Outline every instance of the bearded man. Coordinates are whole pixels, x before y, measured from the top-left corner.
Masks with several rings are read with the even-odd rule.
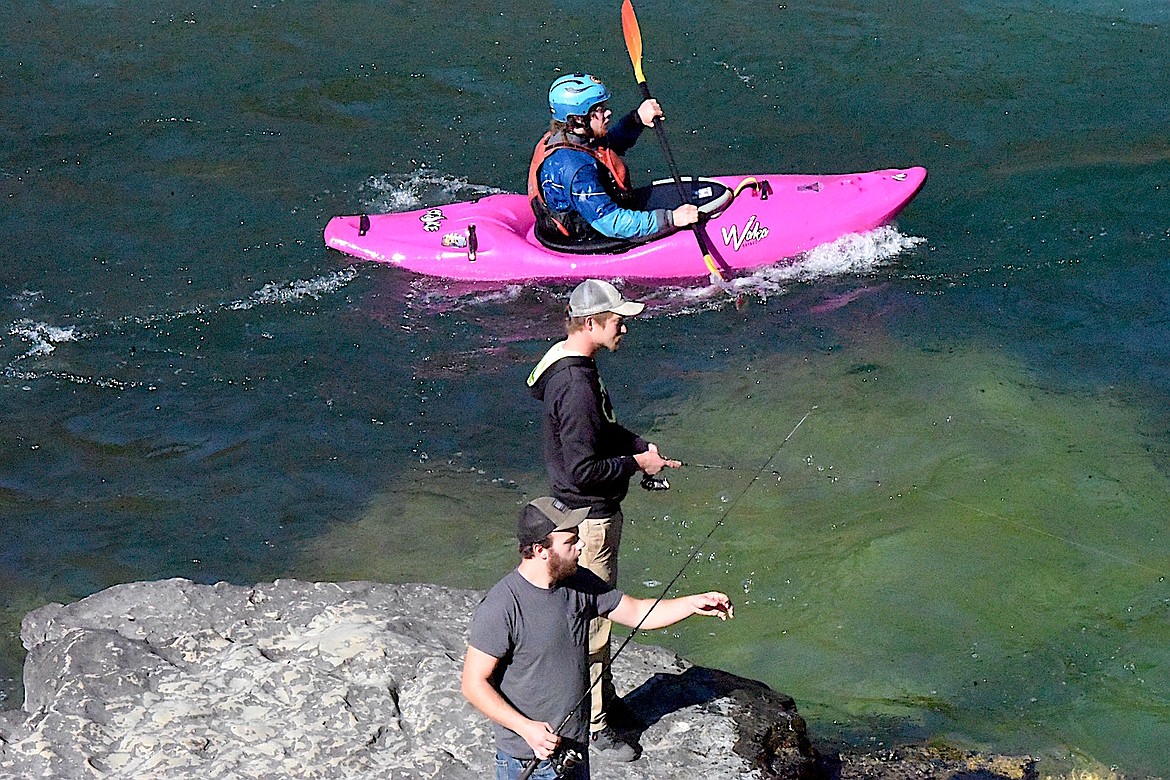
[[[604,616],[623,625],[649,630],[670,626],[693,614],[714,615],[726,620],[734,614],[729,597],[716,591],[660,601],[632,598],[576,564],[582,547],[576,527],[588,514],[588,507],[574,510],[553,497],[543,497],[528,503],[519,515],[517,531],[521,563],[490,590],[473,618],[462,678],[462,691],[467,700],[495,724],[497,780],[516,780],[533,757],[539,760],[533,780],[589,780],[588,742],[588,626],[592,618]],[[562,760],[572,750],[575,761]]]

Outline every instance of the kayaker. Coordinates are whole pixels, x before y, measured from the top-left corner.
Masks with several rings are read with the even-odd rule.
[[[590,776],[583,701],[589,682],[585,665],[586,620],[603,614],[626,626],[650,630],[667,627],[694,614],[733,618],[733,606],[725,593],[709,592],[660,601],[632,598],[577,565],[581,547],[577,526],[588,510],[572,510],[553,497],[541,497],[524,506],[517,521],[517,538],[522,561],[490,590],[473,616],[462,675],[462,692],[469,702],[494,722],[497,780],[515,780],[534,757],[540,760],[531,776],[535,780],[587,780]]]
[[[648,99],[611,126],[610,92],[600,80],[589,74],[573,74],[557,78],[550,87],[548,99],[552,118],[549,130],[537,144],[529,170],[528,193],[536,219],[535,235],[545,244],[558,249],[569,243],[584,246],[614,239],[644,240],[696,222],[699,214],[698,207],[687,203],[673,210],[659,209],[647,211],[638,209],[622,155],[634,145],[643,130],[664,114],[656,100]]]
[[[542,428],[543,450],[553,496],[571,508],[589,510],[579,529],[584,546],[579,563],[612,586],[617,583],[619,547],[624,519],[621,506],[632,476],[641,471],[652,477],[664,468],[679,468],[682,462],[661,457],[657,447],[618,423],[610,398],[598,372],[594,356],[602,347],[615,352],[627,330],[623,319],[642,313],[645,304],[626,300],[611,283],[589,278],[571,292],[567,313],[567,337],[550,348],[526,380],[532,395],[543,403]],[[618,761],[632,761],[638,756],[635,747],[622,739],[610,722],[627,714],[613,688],[609,667],[611,622],[601,617],[591,622],[589,634],[590,678],[603,674],[602,684],[594,686],[590,719],[591,745]]]

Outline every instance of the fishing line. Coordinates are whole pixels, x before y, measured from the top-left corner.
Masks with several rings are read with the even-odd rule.
[[[664,599],[666,595],[682,575],[685,569],[698,554],[713,535],[724,524],[725,519],[772,463],[785,445],[802,425],[805,421],[818,407],[814,405],[798,422],[777,448],[744,488],[727,506],[705,537],[692,549],[683,565],[657,598],[642,619],[632,631],[630,635],[613,655],[614,659],[637,632],[654,607]]]
[[[639,631],[654,609],[666,596],[681,577],[687,567],[698,555],[705,545],[719,528],[724,525],[726,518],[773,462],[783,448],[818,406],[814,405],[809,411],[804,414],[777,448],[738,495],[727,505],[705,537],[691,550],[681,567],[646,611],[604,666],[597,678],[593,680],[581,697],[553,732],[558,738],[561,731],[568,723],[580,707],[591,697],[592,691],[602,680],[605,670],[611,667],[616,659]],[[518,776],[518,780],[528,780],[541,760],[534,756]]]
[[[944,501],[948,501],[967,510],[998,520],[1005,524],[1012,525],[1024,530],[1062,542],[1070,546],[1143,569],[1160,576],[1164,576],[1163,571],[1127,557],[1085,544],[1038,527],[1009,518],[991,511],[982,509],[953,498],[941,495],[929,490],[921,489],[923,493]]]

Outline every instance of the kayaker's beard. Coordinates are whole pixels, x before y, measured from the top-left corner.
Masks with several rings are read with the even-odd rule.
[[[608,135],[608,127],[603,127],[601,132],[595,132],[592,127],[586,126],[579,129],[576,134],[578,138],[587,143],[604,137]]]
[[[570,132],[575,133],[585,141],[591,141],[597,139],[603,138],[608,135],[608,122],[605,120],[599,120],[600,130],[592,114],[590,114],[582,121],[569,127]]]

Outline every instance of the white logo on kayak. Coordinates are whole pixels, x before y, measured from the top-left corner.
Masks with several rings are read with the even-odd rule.
[[[721,228],[721,233],[725,246],[733,247],[736,252],[745,244],[749,245],[762,240],[768,236],[770,230],[758,223],[756,215],[752,215],[742,230],[736,225]]]
[[[437,232],[440,228],[441,222],[446,218],[441,209],[437,208],[433,208],[424,213],[419,219],[423,224],[424,231],[429,232]]]

